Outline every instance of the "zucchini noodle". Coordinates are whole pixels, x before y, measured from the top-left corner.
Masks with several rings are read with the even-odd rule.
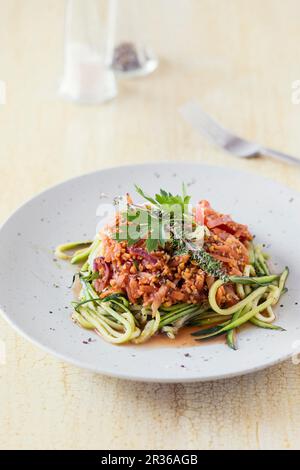
[[[174,339],[180,328],[187,325],[201,327],[200,331],[191,333],[199,340],[226,333],[227,344],[233,349],[237,349],[236,342],[236,333],[238,328],[248,322],[258,327],[276,330],[283,330],[279,326],[272,324],[276,318],[273,308],[286,290],[285,285],[289,272],[287,267],[280,276],[271,274],[266,262],[267,256],[263,254],[260,247],[250,247],[250,264],[245,266],[242,277],[232,276],[227,280],[218,279],[211,285],[208,295],[208,302],[201,305],[179,303],[170,307],[162,306],[154,313],[151,308],[140,305],[131,305],[123,294],[115,294],[103,299],[97,294],[92,285],[94,277],[93,268],[94,260],[101,255],[101,241],[97,236],[93,242],[78,242],[61,245],[56,249],[56,256],[61,259],[68,260],[73,264],[82,263],[83,265],[79,274],[81,285],[81,291],[79,301],[73,303],[74,311],[71,318],[83,329],[93,330],[105,340],[113,344],[122,344],[131,342],[137,345],[145,342],[159,332],[165,333],[170,339]],[[240,300],[236,304],[226,308],[222,308],[217,301],[218,290],[228,283],[235,285],[236,292]]]
[[[60,245],[56,248],[55,252],[55,256],[59,259],[66,260],[70,260],[71,264],[78,264],[83,262],[88,259],[91,250],[91,246],[95,243],[91,241],[82,241],[80,242],[74,242]],[[72,251],[76,250],[72,255],[68,255],[66,252]],[[89,246],[86,248],[81,248],[84,246]]]
[[[257,327],[274,330],[284,330],[280,327],[273,324],[276,318],[273,308],[287,290],[285,286],[289,272],[287,267],[280,275],[271,274],[267,263],[268,257],[262,250],[261,246],[249,246],[249,259],[250,263],[245,266],[242,276],[229,276],[216,279],[209,289],[207,301],[200,304],[180,303],[170,306],[162,305],[154,311],[150,307],[137,304],[131,304],[123,293],[116,293],[103,298],[95,291],[93,283],[98,277],[98,273],[94,269],[95,259],[101,257],[101,240],[97,235],[94,241],[82,241],[64,244],[57,247],[55,254],[57,258],[68,261],[72,264],[82,264],[81,270],[78,274],[81,285],[81,291],[78,301],[72,303],[74,310],[72,317],[74,322],[84,329],[93,330],[105,340],[113,344],[122,344],[130,342],[137,345],[144,343],[159,332],[166,334],[170,339],[174,339],[180,329],[186,326],[200,327],[199,331],[192,333],[197,341],[219,335],[226,335],[226,340],[229,347],[236,350],[237,346],[236,341],[237,329],[248,322]],[[239,301],[233,305],[223,308],[217,301],[219,289],[229,284],[234,287]]]
[[[231,307],[222,309],[219,306],[216,299],[218,289],[223,286],[224,280],[216,280],[210,289],[208,298],[210,306],[213,311],[223,316],[232,316],[230,320],[215,327],[200,331],[192,334],[203,339],[207,338],[227,332],[227,343],[232,349],[236,349],[234,338],[235,329],[249,321],[253,324],[259,327],[277,330],[283,330],[282,328],[272,324],[276,317],[272,307],[277,304],[285,288],[285,285],[289,272],[287,267],[275,281],[273,276],[270,276],[268,281],[265,271],[261,279],[263,286],[257,287],[246,295],[246,293],[242,296],[242,300]],[[249,278],[249,284],[245,286],[253,289],[253,279]],[[247,267],[244,274],[250,274],[252,270]],[[240,283],[239,286],[244,287]]]
[[[267,291],[267,287],[260,287],[255,290],[242,300],[236,304],[231,307],[223,309],[218,306],[216,299],[217,292],[220,287],[224,284],[224,280],[217,280],[212,286],[209,291],[209,296],[208,296],[210,307],[211,305],[212,310],[222,315],[231,315],[238,311],[244,307],[249,303],[254,300],[258,297],[260,297]]]

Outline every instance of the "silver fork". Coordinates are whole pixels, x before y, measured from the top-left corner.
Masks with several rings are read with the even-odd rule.
[[[300,165],[300,159],[295,157],[263,146],[257,143],[239,137],[223,127],[211,117],[195,102],[192,101],[187,103],[179,110],[184,119],[197,131],[214,144],[220,147],[229,153],[242,158],[247,158],[263,156],[269,157],[292,164],[296,164]]]

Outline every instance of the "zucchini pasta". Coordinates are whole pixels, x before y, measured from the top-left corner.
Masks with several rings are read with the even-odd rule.
[[[225,335],[228,346],[237,350],[237,331],[242,325],[251,324],[255,327],[276,330],[283,330],[274,323],[276,319],[275,307],[286,290],[288,267],[278,274],[271,273],[268,256],[261,245],[255,245],[247,226],[237,223],[230,216],[214,211],[207,201],[201,201],[193,208],[191,204],[184,185],[182,195],[174,195],[164,190],[152,197],[148,195],[140,188],[136,187],[137,192],[146,201],[142,204],[134,204],[130,195],[117,199],[122,202],[122,210],[118,207],[114,220],[97,235],[93,241],[81,241],[58,246],[55,253],[58,258],[82,265],[77,275],[80,285],[80,296],[73,304],[73,320],[83,328],[96,331],[104,340],[114,344],[132,343],[140,345],[159,333],[173,340],[181,328],[193,327],[192,336],[198,341],[221,335]]]

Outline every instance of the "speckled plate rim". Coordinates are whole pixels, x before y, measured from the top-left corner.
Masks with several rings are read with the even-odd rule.
[[[217,375],[211,374],[191,377],[157,378],[149,377],[146,375],[134,375],[124,372],[105,371],[90,365],[88,362],[74,359],[71,355],[63,354],[35,339],[29,334],[22,330],[16,322],[10,318],[10,314],[6,310],[0,297],[0,314],[8,323],[13,328],[23,337],[36,346],[57,358],[80,368],[106,376],[127,380],[142,382],[156,383],[182,383],[212,381],[241,376],[257,372],[281,363],[291,358],[294,353],[292,350],[274,360],[267,360],[262,364],[235,372],[230,373],[226,372]],[[54,191],[68,183],[76,182],[78,180],[118,169],[129,169],[153,167],[163,167],[167,166],[174,167],[182,165],[187,166],[196,166],[200,168],[219,169],[229,170],[219,165],[210,165],[192,162],[173,161],[153,162],[150,161],[142,164],[120,165],[97,170],[67,179],[45,189],[27,200],[16,209],[0,226],[0,233],[4,230],[7,225],[15,217],[29,204],[38,198],[45,196],[50,192]],[[232,169],[233,172],[245,176],[250,175],[261,181],[269,182],[278,187],[287,189],[292,196],[299,197],[300,193],[288,187],[269,178],[255,174],[257,172]]]
[[[238,372],[219,374],[216,376],[209,375],[205,376],[188,378],[159,378],[155,379],[144,376],[135,376],[120,372],[116,373],[103,371],[91,366],[88,362],[84,362],[78,361],[70,356],[59,353],[53,349],[46,346],[41,342],[37,341],[18,327],[18,325],[10,319],[7,313],[3,311],[3,310],[0,304],[0,314],[15,331],[21,336],[40,349],[62,361],[75,366],[83,370],[88,370],[91,372],[108,377],[136,382],[151,383],[189,383],[215,381],[229,379],[242,376],[247,375],[261,371],[277,365],[291,359],[293,352],[290,353],[277,360],[266,362],[262,365],[255,367],[248,368],[242,371]]]

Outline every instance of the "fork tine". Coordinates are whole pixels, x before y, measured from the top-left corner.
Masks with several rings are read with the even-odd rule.
[[[217,144],[222,147],[226,147],[229,141],[235,138],[235,136],[227,130],[220,125],[205,112],[196,102],[190,101],[180,108],[180,112],[184,119],[196,129],[207,136],[206,137],[210,140],[215,144]]]

